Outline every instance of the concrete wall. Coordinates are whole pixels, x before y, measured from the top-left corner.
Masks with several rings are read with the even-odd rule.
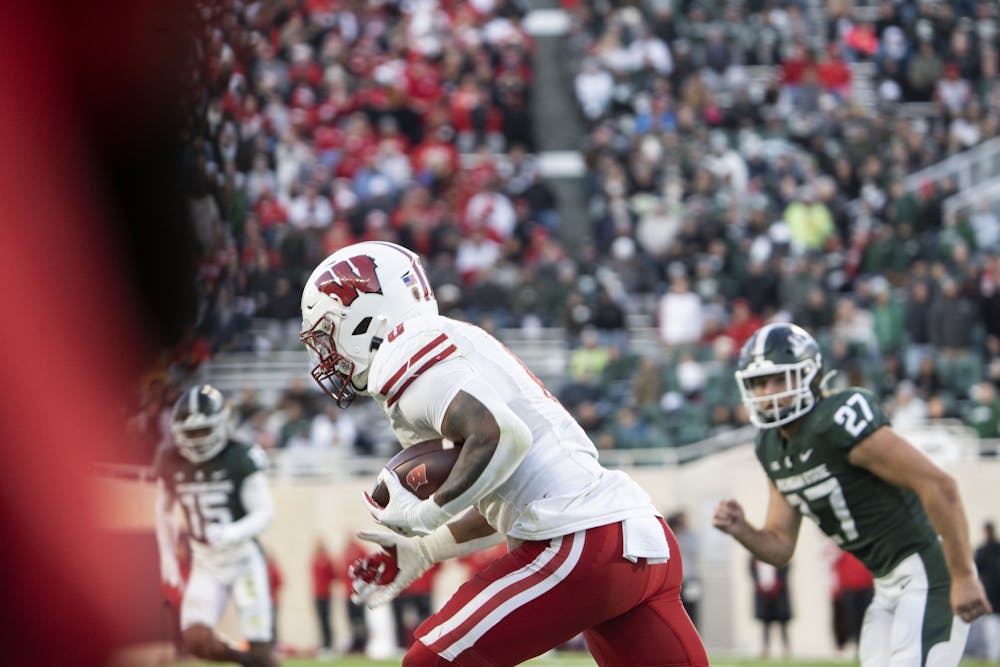
[[[748,445],[679,468],[634,470],[631,474],[649,492],[663,513],[686,508],[693,527],[701,534],[701,569],[704,586],[701,632],[711,651],[756,654],[760,647],[759,628],[753,618],[747,553],[734,541],[711,528],[710,517],[718,500],[727,496],[741,500],[752,522],[759,524],[766,510],[766,481]],[[274,483],[273,488],[279,516],[261,540],[275,556],[284,571],[285,584],[281,599],[279,632],[283,641],[299,647],[316,646],[318,636],[310,599],[309,561],[315,539],[323,537],[334,551],[339,549],[350,532],[374,526],[360,502],[360,493],[370,485],[370,480],[354,479],[334,483],[316,482]],[[820,656],[833,654],[829,592],[830,581],[822,536],[810,522],[804,521],[790,576],[794,618],[790,627],[794,650],[799,656]],[[992,460],[971,460],[943,464],[958,479],[968,515],[974,545],[979,539],[983,520],[1000,517],[1000,462]],[[154,486],[149,483],[102,479],[108,527],[120,530],[152,531]],[[460,584],[465,574],[459,565],[447,565],[438,583],[437,598],[442,601]],[[239,634],[230,614],[222,626],[232,637]],[[342,630],[345,618],[341,609],[336,610],[335,626]],[[158,572],[157,562],[148,563],[152,577]]]

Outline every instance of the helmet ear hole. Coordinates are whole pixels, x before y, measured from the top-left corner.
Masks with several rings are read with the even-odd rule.
[[[370,327],[373,317],[369,316],[362,319],[355,328],[352,333],[352,335],[361,335],[367,332]]]

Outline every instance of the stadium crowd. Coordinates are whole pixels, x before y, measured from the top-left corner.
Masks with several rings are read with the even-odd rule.
[[[522,25],[526,6],[516,1],[376,3],[307,0],[257,4],[233,0],[202,5],[201,56],[190,71],[194,114],[189,125],[190,207],[201,249],[199,322],[143,384],[129,427],[158,440],[171,399],[215,354],[295,347],[302,282],[320,258],[357,240],[382,239],[406,245],[423,255],[443,313],[463,317],[501,334],[507,328],[561,327],[571,348],[564,386],[553,388],[602,448],[633,448],[684,445],[744,422],[732,371],[739,347],[760,324],[772,318],[790,319],[818,334],[828,368],[843,371],[834,381],[875,386],[897,424],[944,417],[964,419],[981,437],[1000,438],[1000,218],[987,207],[945,218],[942,202],[957,190],[954,181],[928,182],[908,192],[904,176],[1000,134],[1000,88],[995,86],[1000,38],[996,3],[889,0],[879,3],[876,20],[859,20],[849,0],[830,0],[822,12],[802,2],[658,0],[630,4],[567,0],[576,102],[584,120],[589,240],[571,252],[554,194],[539,176],[531,113],[533,41]],[[280,450],[299,440],[341,442],[343,454],[378,452],[360,413],[322,409],[311,392],[296,383],[272,406],[250,391],[234,399],[244,433]],[[876,98],[855,99],[852,65],[872,63]],[[632,347],[640,320],[656,327],[660,347],[654,355]],[[930,102],[925,114],[902,113],[907,102]]]

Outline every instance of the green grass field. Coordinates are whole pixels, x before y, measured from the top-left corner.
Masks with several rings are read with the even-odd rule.
[[[794,667],[798,666],[809,667],[851,667],[859,663],[853,661],[844,660],[834,662],[793,659],[789,660],[774,659],[770,660],[746,659],[731,657],[717,657],[710,660],[712,667],[759,667],[772,666]],[[305,659],[283,659],[282,664],[287,667],[387,667],[400,665],[400,660],[371,660],[353,656],[324,661]],[[595,664],[588,654],[568,654],[538,658],[526,664],[536,667],[591,667]],[[188,662],[176,663],[175,667],[210,667],[219,663]],[[971,667],[986,666],[987,662],[966,660],[961,663],[962,667]]]

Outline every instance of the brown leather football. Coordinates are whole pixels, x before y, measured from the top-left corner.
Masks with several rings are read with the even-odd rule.
[[[406,488],[423,500],[436,491],[449,475],[461,450],[461,444],[455,444],[450,441],[441,439],[433,439],[407,447],[392,457],[385,467],[394,472]],[[383,508],[389,501],[389,493],[385,484],[380,479],[370,495],[373,501]]]

